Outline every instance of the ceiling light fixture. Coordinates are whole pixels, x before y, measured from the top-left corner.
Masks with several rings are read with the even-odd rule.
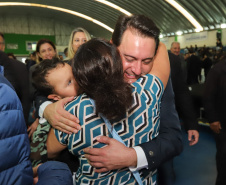
[[[102,3],[115,9],[129,16],[133,15],[132,14],[124,9],[108,1],[104,0],[94,0],[101,3]]]
[[[224,28],[226,28],[226,24],[224,23],[222,24],[221,25],[222,30]]]
[[[176,35],[182,35],[184,33],[182,31],[178,31],[177,30]]]
[[[74,15],[85,19],[99,25],[100,26],[106,29],[111,32],[113,32],[113,29],[101,22],[86,15],[71,10],[58,7],[46,5],[33,3],[23,3],[17,2],[19,3],[15,2],[0,2],[0,6],[31,6],[45,8],[51,9],[55,10],[60,11]]]
[[[195,28],[200,31],[203,31],[203,27],[197,22],[199,21],[196,21],[194,17],[186,10],[179,4],[174,0],[164,0],[173,6],[175,8],[182,14],[190,21],[192,25],[194,25]]]

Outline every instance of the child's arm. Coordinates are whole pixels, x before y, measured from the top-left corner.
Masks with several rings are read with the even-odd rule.
[[[168,54],[166,47],[163,43],[160,42],[159,45],[156,55],[153,62],[153,66],[150,72],[150,74],[152,74],[158,77],[163,82],[164,88],[166,87],[168,80],[170,72],[170,66]]]
[[[66,148],[67,148],[67,145],[63,145],[60,143],[59,142],[56,137],[54,131],[52,127],[48,135],[47,144],[47,148],[48,158],[53,158],[57,157],[60,152]]]
[[[36,119],[30,126],[27,130],[27,131],[29,134],[28,133],[30,139],[31,137],[32,139],[32,136],[34,132],[37,128],[39,123],[39,119],[37,117]]]

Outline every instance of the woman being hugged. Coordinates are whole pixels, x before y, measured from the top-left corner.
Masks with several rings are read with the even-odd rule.
[[[73,72],[75,79],[78,84],[80,89],[84,93],[74,98],[74,100],[66,105],[65,109],[80,119],[81,130],[76,134],[67,134],[55,129],[50,130],[47,142],[48,156],[52,158],[56,157],[58,153],[67,147],[71,153],[79,157],[80,167],[76,173],[75,184],[133,184],[137,182],[131,171],[127,168],[110,171],[106,173],[97,173],[84,156],[83,149],[88,147],[101,148],[106,145],[96,141],[97,136],[103,136],[113,137],[112,131],[117,133],[127,147],[129,148],[153,139],[157,137],[160,124],[160,101],[169,76],[169,62],[166,49],[164,45],[160,44],[158,52],[163,53],[159,60],[154,60],[151,74],[145,75],[131,85],[124,81],[122,63],[119,52],[115,46],[101,39],[92,39],[81,46],[76,53],[72,64]],[[156,180],[156,170],[152,172],[146,170],[141,170],[140,176],[143,183],[154,183]],[[108,130],[107,119],[112,128]],[[117,156],[119,151],[115,151]]]

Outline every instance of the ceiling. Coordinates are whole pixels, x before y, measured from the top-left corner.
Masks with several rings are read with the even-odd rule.
[[[168,3],[164,0],[109,0],[109,2],[113,3],[130,12],[133,14],[143,14],[153,19],[163,34],[174,32],[181,30],[194,30],[194,27],[184,16]],[[0,6],[0,16],[17,15],[23,15],[41,17],[55,19],[71,25],[75,25],[75,27],[81,26],[88,30],[91,34],[97,37],[102,36],[100,37],[111,38],[111,32],[98,25],[79,17],[66,13],[49,9],[37,7],[15,6]],[[15,0],[11,1],[1,1],[2,2],[15,2],[34,3],[46,5],[59,7],[75,11],[84,14],[97,20],[113,28],[119,15],[121,15],[121,12],[96,1],[92,0],[27,0],[19,1]],[[181,5],[204,27],[215,26],[222,23],[226,23],[226,0],[175,0]]]

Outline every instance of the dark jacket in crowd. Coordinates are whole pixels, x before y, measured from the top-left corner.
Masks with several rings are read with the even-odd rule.
[[[169,57],[171,70],[171,77],[173,89],[175,96],[175,100],[176,110],[178,111],[179,117],[181,117],[184,123],[186,131],[187,130],[197,130],[198,128],[197,116],[194,109],[193,100],[192,98],[186,82],[184,78],[183,72],[181,66],[180,58],[177,56],[171,53],[169,53]]]
[[[29,81],[28,72],[26,66],[26,65],[19,61],[12,59],[8,58],[7,54],[3,52],[0,51],[0,65],[4,67],[4,75],[7,80],[12,84],[21,102],[23,109],[24,117],[27,124],[29,112],[30,107],[29,94]]]
[[[226,123],[226,58],[223,58],[225,59],[221,61],[216,64],[208,73],[205,85],[204,98],[204,107],[207,114],[206,115],[210,123],[217,121],[219,121],[222,123]],[[226,128],[226,124],[221,124],[222,128]]]
[[[29,158],[30,156],[30,146],[25,122],[24,121],[22,107],[20,101],[17,96],[10,83],[0,74],[0,118],[1,122],[0,127],[0,154],[1,158],[0,163],[0,185],[29,185],[33,184],[33,173],[31,163]]]
[[[187,59],[187,84],[189,85],[198,84],[201,79],[201,61],[198,56],[192,55]]]

